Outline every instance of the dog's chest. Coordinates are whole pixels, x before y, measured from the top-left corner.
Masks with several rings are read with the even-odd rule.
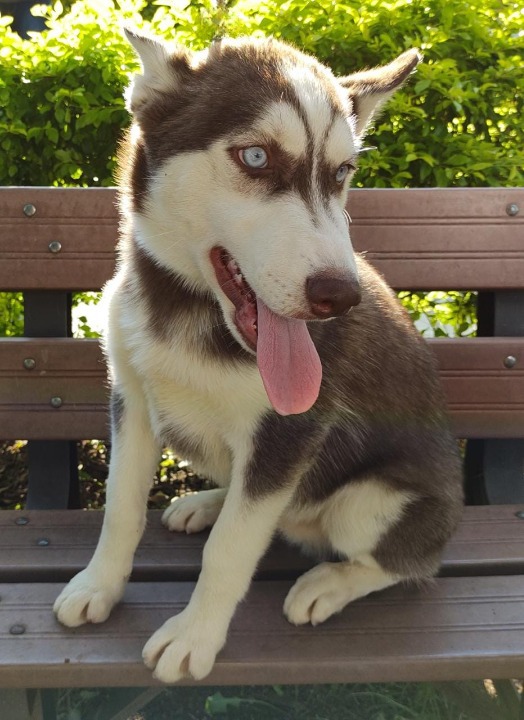
[[[194,352],[188,339],[175,334],[170,342],[144,342],[135,354],[134,361],[138,362],[154,431],[164,444],[191,460],[198,471],[211,475],[218,482],[222,483],[222,476],[229,476],[232,457],[251,444],[260,419],[270,406],[256,365],[215,359]]]

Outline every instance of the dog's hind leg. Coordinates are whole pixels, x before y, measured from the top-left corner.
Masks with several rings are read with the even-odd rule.
[[[291,622],[298,625],[310,622],[315,625],[322,622],[354,600],[397,583],[402,577],[384,570],[371,554],[382,536],[401,516],[411,497],[409,493],[393,490],[380,481],[367,480],[360,482],[353,482],[335,492],[318,509],[317,522],[314,526],[333,551],[349,560],[338,562],[326,562],[317,566],[300,577],[289,592],[284,604],[284,613]]]
[[[354,600],[402,581],[423,581],[432,577],[438,568],[442,549],[457,522],[460,511],[460,489],[442,497],[428,497],[414,491],[400,490],[382,479],[371,479],[351,483],[337,491],[325,501],[319,515],[319,524],[333,551],[347,560],[322,563],[299,578],[285,600],[284,613],[293,624],[322,622]]]
[[[217,488],[186,495],[175,499],[162,515],[162,522],[172,531],[185,532],[189,534],[199,532],[214,525],[223,506],[227,491],[225,488]]]
[[[133,394],[113,396],[113,407],[116,411],[113,418],[112,453],[107,488],[107,501],[101,535],[93,557],[86,569],[76,575],[64,589],[55,602],[54,610],[60,622],[72,628],[87,622],[102,622],[107,619],[113,606],[120,600],[132,568],[133,556],[144,529],[148,492],[153,479],[159,453],[159,449],[153,436],[144,400],[138,388],[133,388]]]

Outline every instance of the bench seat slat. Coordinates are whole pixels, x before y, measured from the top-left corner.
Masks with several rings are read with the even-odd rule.
[[[520,577],[477,577],[469,578],[440,578],[426,589],[396,587],[353,603],[337,616],[317,628],[291,626],[280,612],[290,582],[255,582],[232,622],[227,644],[206,683],[213,684],[248,684],[450,680],[523,676],[524,672],[524,588]],[[74,629],[63,629],[52,616],[51,605],[62,586],[53,584],[0,585],[0,685],[11,687],[115,686],[146,686],[154,684],[150,674],[141,664],[141,650],[149,635],[166,619],[186,606],[194,583],[130,583],[122,603],[105,624]],[[25,625],[25,634],[10,635],[12,625]]]
[[[516,289],[524,287],[524,247],[521,241],[524,225],[524,215],[508,216],[505,208],[510,204],[524,205],[524,190],[517,188],[455,188],[451,189],[427,189],[351,190],[348,206],[353,221],[351,232],[355,249],[367,252],[370,260],[395,288],[428,290],[443,289]],[[65,290],[99,290],[112,274],[118,221],[115,188],[0,188],[0,290],[60,289]],[[61,252],[54,254],[49,251],[49,243],[57,240],[62,244]],[[35,205],[36,213],[30,217],[24,216],[23,207],[28,203]]]
[[[3,551],[0,556],[0,582],[43,582],[66,581],[86,566],[92,555],[99,535],[102,519],[102,512],[65,510],[61,511],[5,511],[0,514],[0,531]],[[464,517],[458,530],[446,549],[443,557],[442,576],[505,575],[524,573],[524,521],[515,515],[516,508],[512,506],[465,507]],[[165,580],[192,580],[197,578],[200,571],[203,545],[207,537],[206,533],[190,535],[169,532],[160,524],[161,511],[149,511],[146,531],[135,556],[133,579],[142,581]],[[263,579],[286,579],[296,577],[313,565],[312,561],[284,542],[276,542],[260,565],[258,576]],[[24,525],[17,525],[16,521],[22,517],[30,521]],[[47,541],[48,545],[37,545],[42,540]]]

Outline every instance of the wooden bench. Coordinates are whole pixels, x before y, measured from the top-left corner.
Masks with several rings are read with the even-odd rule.
[[[395,588],[361,600],[318,628],[295,628],[286,622],[280,610],[291,580],[307,567],[309,562],[287,547],[277,543],[265,559],[250,592],[233,621],[228,642],[207,682],[211,684],[248,684],[442,680],[524,677],[524,262],[524,191],[516,189],[456,189],[448,190],[354,190],[349,197],[354,247],[365,252],[395,289],[479,291],[479,338],[432,339],[457,436],[467,439],[466,469],[468,497],[474,504],[486,499],[495,505],[467,507],[460,528],[446,550],[441,575],[427,589]],[[29,486],[27,510],[0,512],[0,687],[9,688],[10,718],[29,717],[26,698],[14,689],[95,686],[149,687],[155,685],[140,659],[141,646],[157,626],[186,603],[198,575],[205,536],[172,536],[162,527],[154,510],[136,557],[135,569],[123,602],[105,625],[68,630],[58,625],[50,609],[61,585],[88,562],[98,537],[102,514],[72,509],[78,498],[74,440],[107,437],[107,394],[104,364],[98,341],[70,337],[71,291],[99,289],[112,274],[117,224],[114,189],[1,188],[0,193],[0,290],[25,292],[25,338],[0,338],[0,438],[29,440]],[[44,712],[29,694],[32,712],[54,717],[49,701]]]

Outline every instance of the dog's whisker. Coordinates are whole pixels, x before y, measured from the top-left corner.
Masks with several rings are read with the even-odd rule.
[[[174,234],[173,233],[173,230],[165,230],[165,231],[153,234],[151,234],[140,236],[146,241],[147,241]]]

